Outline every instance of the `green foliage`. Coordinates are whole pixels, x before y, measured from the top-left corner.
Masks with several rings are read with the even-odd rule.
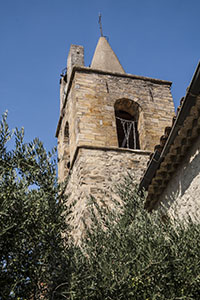
[[[125,300],[129,299],[138,300],[195,300],[200,299],[200,225],[189,219],[184,223],[178,221],[174,224],[169,221],[163,223],[156,212],[148,213],[144,208],[144,199],[140,197],[133,186],[131,178],[126,179],[123,185],[119,186],[117,190],[124,206],[115,203],[116,210],[109,209],[103,201],[99,205],[95,199],[91,199],[91,204],[88,208],[93,222],[91,227],[85,229],[86,234],[80,248],[64,243],[61,233],[65,232],[67,238],[70,229],[66,225],[65,219],[67,214],[64,199],[60,199],[62,193],[57,183],[55,152],[47,153],[41,142],[37,139],[27,145],[23,140],[23,130],[10,132],[4,115],[0,125],[0,292],[0,300],[16,299],[21,300],[31,299],[60,300],[64,299],[83,300]],[[8,150],[7,144],[11,138],[16,140],[13,150]]]
[[[59,200],[58,192],[59,188],[57,184],[55,152],[47,153],[44,148],[42,143],[37,139],[28,144],[23,142],[24,135],[23,130],[15,130],[10,133],[6,119],[5,113],[0,125],[0,271],[0,299],[30,299],[32,295],[36,299],[40,299],[41,292],[46,295],[59,283],[61,263],[67,267],[67,258],[63,256],[63,242],[60,234],[61,230],[65,231],[65,223],[62,216],[63,210],[63,205]],[[14,149],[8,150],[8,143],[10,139],[15,139],[15,143]]]
[[[194,224],[189,218],[186,225],[178,221],[175,226],[168,220],[167,224],[162,222],[156,212],[150,214],[144,208],[144,201],[133,187],[131,178],[129,178],[124,185],[119,187],[119,194],[125,206],[110,212],[103,202],[100,207],[94,202],[93,207],[102,215],[107,215],[99,221],[95,218],[94,209],[90,208],[93,216],[93,227],[88,231],[86,239],[82,245],[82,249],[84,256],[80,254],[76,258],[72,276],[70,280],[69,299],[118,299],[154,300],[169,299],[200,299],[200,224]]]

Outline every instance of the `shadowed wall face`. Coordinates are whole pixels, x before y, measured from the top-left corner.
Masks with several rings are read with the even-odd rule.
[[[200,194],[200,139],[197,139],[188,153],[181,164],[173,175],[165,190],[161,195],[157,207],[160,210],[165,214],[175,217],[177,215],[181,218],[185,217],[189,214],[193,218],[200,214],[199,196]],[[162,207],[159,205],[162,204]]]

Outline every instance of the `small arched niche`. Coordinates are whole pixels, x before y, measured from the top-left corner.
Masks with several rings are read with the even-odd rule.
[[[139,110],[140,109],[139,105],[135,102],[129,99],[120,99],[116,101],[114,106],[115,112],[116,125],[118,141],[118,146],[122,148],[136,149],[140,149],[139,136],[138,130]]]
[[[66,165],[68,169],[70,165],[70,158],[69,145],[70,141],[69,134],[69,125],[68,120],[65,124],[64,131],[63,150],[64,148],[63,158],[65,161],[65,165]]]
[[[67,122],[65,123],[64,132],[64,141],[69,144],[69,123]]]

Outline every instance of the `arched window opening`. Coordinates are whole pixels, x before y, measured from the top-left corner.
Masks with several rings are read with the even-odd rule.
[[[136,105],[133,101],[124,99],[116,102],[115,107],[115,113],[117,132],[118,139],[118,143],[119,147],[124,148],[134,149],[138,149],[140,148],[139,141],[139,136],[137,127],[138,117],[138,105]]]
[[[66,122],[64,130],[64,138],[67,143],[69,143],[69,124],[70,123]]]
[[[70,164],[70,159],[69,144],[70,140],[69,142],[69,124],[67,121],[64,128],[64,136],[63,151],[64,149],[63,155],[63,159],[65,162],[65,168],[66,166],[69,170]]]

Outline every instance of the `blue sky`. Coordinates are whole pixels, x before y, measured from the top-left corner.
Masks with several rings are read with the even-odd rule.
[[[199,16],[200,6],[199,0],[85,0],[0,0],[0,115],[7,109],[9,113],[8,120],[11,127],[25,127],[25,141],[29,141],[38,136],[44,143],[45,147],[49,149],[56,145],[55,132],[59,115],[59,80],[62,69],[66,67],[67,54],[71,44],[83,45],[85,49],[85,66],[90,64],[100,33],[98,25],[98,13],[102,14],[103,31],[104,35],[109,37],[109,43],[117,55],[126,72],[134,74],[173,81],[172,92],[176,107],[190,82],[200,57],[200,20]]]

